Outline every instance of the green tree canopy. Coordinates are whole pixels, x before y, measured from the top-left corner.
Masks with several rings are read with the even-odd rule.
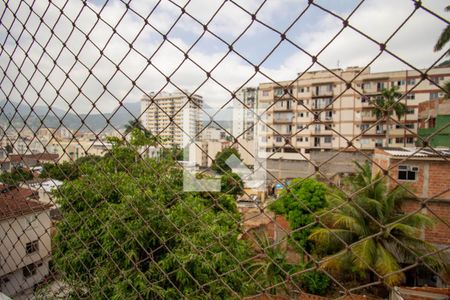
[[[10,172],[5,172],[1,174],[0,175],[0,182],[9,185],[17,185],[19,184],[30,180],[33,179],[33,175],[31,171],[27,169],[23,168],[15,168]]]
[[[306,179],[298,178],[293,180],[288,186],[288,189],[284,189],[278,199],[270,205],[271,210],[278,214],[285,216],[292,230],[308,225],[315,222],[314,213],[322,209],[326,206],[326,195],[327,189],[326,185],[310,178]],[[304,249],[300,249],[301,253],[305,250],[311,253],[313,245],[307,240],[313,226],[309,226],[309,227],[299,231],[295,231],[292,236],[295,241],[294,246],[299,245]]]
[[[229,195],[223,195],[214,202],[200,193],[182,192],[183,179],[181,170],[173,160],[156,159],[136,160],[137,149],[118,140],[113,142],[113,149],[94,166],[89,173],[72,181],[67,181],[55,194],[64,218],[57,224],[53,256],[57,271],[62,272],[72,286],[75,297],[109,298],[116,299],[158,298],[167,299],[227,299],[238,298],[253,292],[253,282],[240,263],[251,257],[251,251],[246,242],[238,239],[240,231],[238,223],[233,217],[237,215],[236,205],[230,205]]]
[[[221,174],[231,171],[231,169],[226,163],[227,160],[230,156],[235,155],[238,159],[242,159],[237,149],[231,147],[227,147],[221,151],[216,154],[214,161],[211,168],[218,173]]]

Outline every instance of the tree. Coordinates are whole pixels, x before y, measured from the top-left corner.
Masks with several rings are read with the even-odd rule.
[[[33,179],[33,175],[31,171],[27,169],[23,168],[15,168],[10,172],[5,172],[1,174],[0,175],[0,182],[4,184],[11,185],[19,185],[19,184],[30,180]]]
[[[143,126],[141,120],[137,119],[132,119],[125,125],[125,129],[124,134],[127,135],[131,133],[134,129],[137,129],[145,133],[146,136],[150,136],[151,134],[151,132]]]
[[[231,147],[227,147],[221,151],[216,154],[214,161],[211,167],[212,169],[213,170],[220,174],[223,174],[227,172],[231,171],[231,169],[226,163],[227,159],[233,155],[235,155],[240,161],[241,157],[237,149]]]
[[[337,271],[341,274],[358,274],[363,280],[369,274],[371,283],[375,279],[372,269],[379,275],[384,277],[384,281],[389,287],[401,283],[404,278],[401,263],[414,264],[417,258],[430,252],[437,251],[435,247],[419,238],[421,229],[432,224],[432,219],[420,213],[408,215],[403,212],[400,207],[406,196],[405,187],[398,186],[389,191],[385,181],[380,173],[373,176],[368,162],[363,165],[357,164],[357,174],[352,181],[350,189],[355,195],[350,202],[342,192],[336,190],[328,196],[328,207],[336,209],[325,212],[320,220],[327,226],[314,229],[308,238],[313,241],[320,247],[327,249],[330,255],[323,259],[322,267],[331,270]],[[426,256],[423,261],[436,270],[441,269],[441,263],[436,257]],[[350,245],[349,250],[346,245]]]
[[[239,263],[253,256],[249,244],[238,238],[240,231],[238,223],[232,216],[238,213],[235,205],[229,205],[230,196],[219,197],[212,207],[210,199],[203,197],[201,193],[183,192],[183,175],[175,161],[168,159],[135,159],[139,149],[119,140],[113,140],[113,146],[109,153],[94,165],[89,173],[72,181],[67,181],[54,193],[64,218],[57,225],[53,254],[56,270],[63,273],[72,288],[74,297],[129,299],[143,298],[150,299],[201,299],[205,298],[222,299],[237,298],[254,292],[253,283],[248,273]]]
[[[450,81],[446,81],[444,84],[443,88],[445,91],[444,97],[447,99],[450,99]]]
[[[227,172],[221,175],[221,192],[227,194],[235,196],[240,195],[242,195],[244,190],[244,184],[242,180],[238,174],[230,172]]]
[[[442,32],[439,38],[434,47],[434,51],[436,52],[442,50],[447,43],[449,42],[450,38],[450,25],[447,25]],[[450,6],[446,6],[445,11],[449,12],[450,10]],[[450,50],[447,50],[447,55],[450,55]]]
[[[386,141],[385,146],[388,147],[390,137],[389,133],[390,129],[390,117],[394,112],[399,120],[406,114],[407,108],[405,104],[397,101],[402,95],[398,90],[398,86],[394,86],[390,88],[382,90],[380,95],[373,101],[374,106],[373,111],[377,118],[383,119],[386,125]]]
[[[270,209],[276,213],[284,216],[289,223],[290,228],[294,230],[315,222],[315,218],[314,213],[322,209],[326,206],[326,197],[327,187],[322,183],[310,178],[306,179],[296,178],[289,184],[288,189],[284,189],[278,199],[270,205]],[[300,254],[303,256],[305,249],[309,253],[313,252],[313,244],[307,239],[313,227],[311,226],[302,230],[293,232],[292,237],[294,241],[292,246],[296,247]]]
[[[60,163],[44,163],[42,173],[38,176],[41,178],[49,178],[58,180],[62,181],[67,180],[73,180],[79,177],[80,173],[79,166],[74,162],[67,161]]]

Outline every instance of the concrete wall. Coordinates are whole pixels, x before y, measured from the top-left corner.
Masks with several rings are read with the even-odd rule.
[[[335,151],[319,152],[321,151],[310,151],[310,161],[306,160],[288,160],[284,159],[280,160],[276,159],[267,159],[267,167],[268,171],[267,178],[272,179],[276,178],[281,179],[313,176],[316,173],[314,165],[320,165],[319,170],[329,178],[342,173],[354,173],[354,161],[363,162],[369,159],[359,152],[345,152],[339,153]]]

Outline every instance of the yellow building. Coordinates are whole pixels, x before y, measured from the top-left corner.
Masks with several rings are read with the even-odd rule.
[[[373,73],[368,69],[350,67],[346,69],[337,69],[330,71],[317,71],[301,74],[297,80],[274,83],[263,83],[259,85],[258,108],[267,108],[267,126],[263,126],[263,133],[260,138],[264,140],[268,152],[299,152],[306,154],[315,149],[342,149],[347,147],[350,140],[357,149],[372,150],[377,147],[386,146],[386,125],[373,114],[373,106],[370,100],[375,98],[383,89],[398,86],[400,91],[404,96],[399,100],[407,105],[407,113],[399,121],[394,114],[389,129],[389,147],[408,146],[413,146],[417,139],[418,107],[420,103],[441,97],[443,94],[438,85],[442,86],[443,82],[450,79],[450,68],[435,68],[428,71],[426,79],[422,79],[421,73],[415,70]]]

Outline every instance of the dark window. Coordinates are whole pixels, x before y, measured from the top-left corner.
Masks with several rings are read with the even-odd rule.
[[[417,173],[418,171],[418,167],[407,166],[405,165],[400,165],[398,168],[398,179],[401,180],[409,180],[413,181],[416,180]]]
[[[37,240],[30,242],[26,244],[26,253],[29,254],[33,253],[37,251],[38,251],[39,245],[38,240]]]
[[[30,277],[36,274],[37,265],[34,263],[28,265],[24,267],[23,268],[23,276],[26,278]]]

